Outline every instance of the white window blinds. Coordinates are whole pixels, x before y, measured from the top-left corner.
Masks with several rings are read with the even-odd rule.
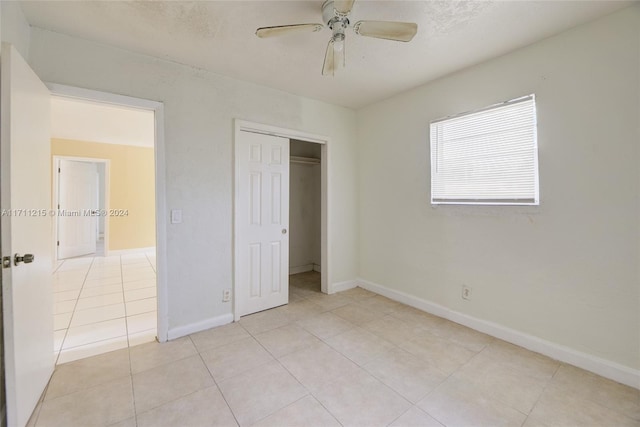
[[[430,126],[431,160],[431,199],[433,204],[539,204],[535,96],[530,95],[480,110],[432,122]]]

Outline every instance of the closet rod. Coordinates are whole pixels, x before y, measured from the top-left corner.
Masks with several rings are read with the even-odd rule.
[[[290,162],[292,163],[307,164],[311,165],[320,164],[320,159],[308,157],[291,156],[290,158]]]

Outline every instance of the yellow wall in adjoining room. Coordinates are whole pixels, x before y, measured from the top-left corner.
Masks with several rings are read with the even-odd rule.
[[[108,240],[109,244],[109,250],[120,250],[151,247],[155,246],[155,181],[154,148],[58,139],[52,139],[51,146],[52,156],[62,156],[104,159],[110,160],[109,171],[109,195],[108,208],[128,210],[128,216],[109,216]]]

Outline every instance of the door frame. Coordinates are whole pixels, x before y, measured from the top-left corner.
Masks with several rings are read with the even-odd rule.
[[[167,233],[166,186],[165,136],[164,127],[164,104],[161,102],[81,88],[66,85],[44,82],[53,96],[63,97],[148,110],[154,111],[155,133],[154,149],[155,161],[155,188],[156,210],[155,214],[156,228],[156,276],[157,298],[157,337],[160,342],[166,342],[168,338],[168,308],[167,253]]]
[[[108,159],[82,157],[78,156],[69,156],[53,155],[52,166],[53,180],[52,196],[53,204],[52,209],[56,210],[59,203],[59,174],[55,172],[59,165],[60,160],[65,160],[85,162],[96,163],[101,163],[105,165],[104,188],[104,209],[109,213],[110,181],[110,160]],[[58,259],[57,240],[58,242],[58,217],[57,215],[53,229],[53,236],[54,260],[56,266]],[[104,228],[104,257],[109,255],[108,245],[109,219],[109,215],[105,215],[104,218],[105,223]]]
[[[234,148],[233,215],[233,235],[232,239],[233,249],[233,274],[232,278],[233,288],[233,311],[234,321],[240,321],[237,293],[238,285],[236,280],[239,276],[239,247],[238,243],[239,229],[238,213],[239,209],[238,203],[240,199],[239,188],[239,156],[237,156],[237,146],[239,142],[241,131],[270,135],[307,142],[321,144],[321,262],[321,292],[330,293],[329,285],[330,281],[330,264],[329,255],[331,223],[329,216],[329,191],[330,185],[329,166],[330,158],[329,154],[330,146],[330,138],[324,136],[303,131],[284,128],[238,119],[234,119]]]

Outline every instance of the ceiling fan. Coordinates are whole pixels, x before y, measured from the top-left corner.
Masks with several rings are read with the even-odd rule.
[[[346,28],[351,26],[356,34],[363,36],[406,42],[410,42],[417,32],[417,23],[382,21],[359,21],[351,25],[349,18],[355,0],[326,0],[322,6],[322,17],[327,27],[332,30],[332,36],[327,47],[322,71],[322,75],[334,75],[337,68],[345,64],[345,52],[344,45]],[[284,35],[320,31],[325,25],[314,23],[300,24],[265,27],[257,28],[256,35],[261,38],[266,38]]]

